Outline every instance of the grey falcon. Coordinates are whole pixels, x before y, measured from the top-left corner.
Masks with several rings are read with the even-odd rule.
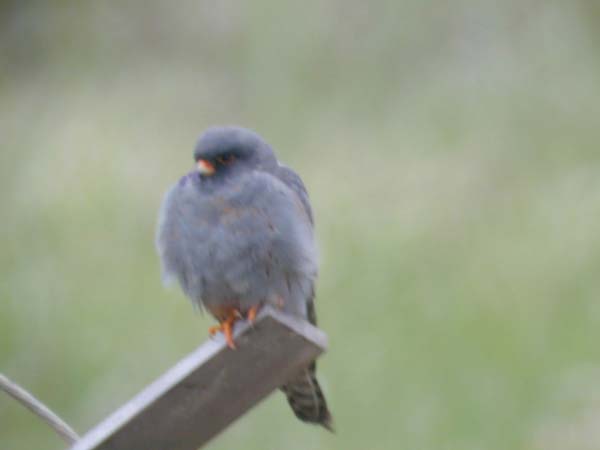
[[[293,170],[279,163],[271,147],[256,132],[240,127],[210,127],[200,138],[194,150],[195,169],[183,177],[167,192],[160,211],[156,242],[165,281],[177,281],[194,306],[208,310],[219,322],[210,332],[222,331],[229,346],[235,348],[232,333],[234,322],[241,317],[253,320],[258,309],[265,304],[272,304],[288,313],[305,319],[315,325],[314,287],[318,269],[317,254],[313,228],[313,215],[307,192],[301,179]],[[332,418],[316,376],[316,366],[314,361],[281,387],[296,416],[302,421],[319,424],[332,431]]]

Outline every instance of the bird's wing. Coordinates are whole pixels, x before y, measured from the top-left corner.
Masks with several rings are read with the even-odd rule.
[[[276,171],[275,175],[298,196],[302,204],[311,224],[314,224],[313,214],[308,194],[304,184],[298,174],[285,165],[279,164],[278,170]]]
[[[309,197],[304,184],[300,176],[290,168],[279,163],[277,177],[297,195],[303,206],[311,225],[314,225],[314,219]],[[306,299],[307,317],[310,323],[316,326],[316,314],[314,306],[314,281],[312,281],[310,289],[310,294]]]
[[[280,389],[285,393],[289,404],[297,417],[303,421],[320,424],[329,430],[333,432],[333,420],[322,391],[316,377],[316,363],[314,360],[309,366],[300,371]],[[313,224],[313,215],[307,191],[299,175],[286,166],[280,166],[278,176],[281,181],[297,195],[303,206],[312,227]],[[310,282],[310,288],[305,297],[306,318],[312,324],[316,326],[317,322],[314,300],[315,294],[313,277]]]

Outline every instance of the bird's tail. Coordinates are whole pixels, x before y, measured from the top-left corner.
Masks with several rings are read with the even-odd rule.
[[[287,397],[288,402],[296,416],[302,421],[321,425],[333,433],[334,430],[332,417],[328,409],[325,398],[316,378],[316,365],[314,361],[310,366],[302,370],[294,377],[285,384],[281,389]]]

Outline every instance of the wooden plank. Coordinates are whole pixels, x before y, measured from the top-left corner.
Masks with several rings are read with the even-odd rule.
[[[242,321],[235,328],[236,351],[229,349],[220,335],[203,344],[85,435],[70,450],[192,450],[201,447],[270,393],[287,381],[294,373],[321,354],[327,348],[327,338],[324,333],[307,322],[285,314],[270,307],[263,307],[253,327]]]

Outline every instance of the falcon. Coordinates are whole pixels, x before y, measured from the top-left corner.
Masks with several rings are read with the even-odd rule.
[[[256,132],[240,127],[211,127],[200,138],[194,150],[195,169],[183,177],[167,192],[160,211],[156,242],[165,281],[176,281],[195,307],[208,310],[220,323],[208,330],[211,335],[222,332],[229,347],[234,350],[233,328],[236,321],[244,319],[252,322],[261,306],[271,304],[287,313],[303,318],[316,325],[314,301],[318,268],[312,211],[307,192],[301,179],[293,170],[279,163],[271,147]],[[314,361],[281,387],[295,415],[302,421],[321,425],[333,432],[332,418],[316,376],[316,365]]]

